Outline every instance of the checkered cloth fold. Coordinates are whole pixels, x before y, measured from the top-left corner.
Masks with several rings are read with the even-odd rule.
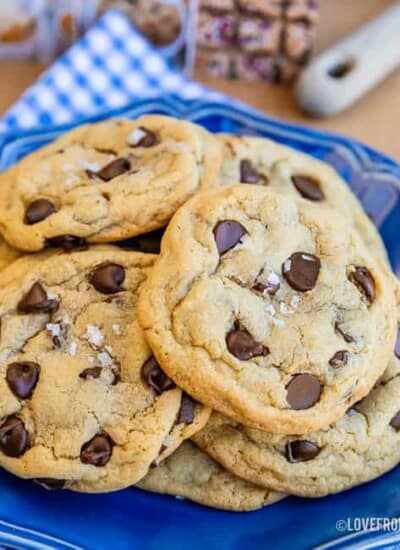
[[[111,9],[83,37],[62,56],[23,94],[17,103],[13,105],[0,122],[0,132],[6,132],[72,123],[102,113],[131,104],[138,100],[168,95],[190,100],[201,99],[205,101],[226,101],[226,96],[192,81],[170,65],[155,48],[138,33],[127,18],[120,12]]]

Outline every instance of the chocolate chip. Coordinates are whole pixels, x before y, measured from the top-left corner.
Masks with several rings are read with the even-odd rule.
[[[52,214],[56,212],[56,209],[53,203],[47,199],[42,198],[34,201],[29,204],[26,210],[25,214],[24,223],[30,225],[35,224],[47,218]]]
[[[147,384],[159,395],[166,391],[174,388],[175,384],[162,370],[160,366],[153,355],[150,358],[146,360],[142,367],[141,372],[142,377]]]
[[[393,417],[390,422],[390,426],[394,428],[397,432],[398,431],[400,430],[400,411],[398,411]]]
[[[356,266],[354,270],[350,273],[349,278],[350,281],[357,286],[357,287],[366,297],[370,303],[374,302],[376,295],[375,281],[370,271],[366,267]]]
[[[22,420],[13,415],[7,418],[7,419],[0,427],[0,448],[2,452],[8,456],[16,458],[22,455],[29,447],[29,435]]]
[[[120,265],[112,263],[108,263],[100,266],[93,272],[90,281],[92,285],[96,288],[96,290],[104,294],[114,294],[123,290],[122,285],[125,279],[125,269]]]
[[[320,449],[317,445],[312,442],[305,440],[296,440],[287,443],[286,448],[286,459],[291,463],[295,463],[307,461],[312,459],[316,457],[319,453]]]
[[[84,369],[79,375],[80,378],[85,379],[96,379],[100,377],[102,371],[102,367],[98,366],[94,366],[96,367],[92,367]]]
[[[86,170],[87,175],[92,178],[97,177],[107,182],[125,173],[130,170],[131,166],[130,161],[126,158],[117,158],[106,165],[100,170],[96,172],[91,170]]]
[[[29,398],[32,394],[33,391],[36,386],[39,379],[40,368],[38,364],[33,362],[16,362],[8,365],[6,375],[6,380],[10,389],[18,398],[25,399]]]
[[[142,126],[133,132],[133,134],[137,134],[129,142],[130,147],[143,147],[148,148],[153,146],[157,144],[159,140],[156,134],[150,130]]]
[[[272,272],[269,277],[264,281],[256,281],[252,288],[254,290],[263,293],[263,294],[274,295],[277,293],[280,288],[280,284],[279,277]],[[262,273],[263,269],[261,272]]]
[[[348,343],[352,343],[355,341],[353,337],[349,334],[343,331],[342,327],[338,321],[336,321],[334,326],[335,330],[339,335],[343,337],[344,340]]]
[[[275,284],[260,282],[258,282],[253,285],[253,290],[270,295],[275,295],[278,291],[280,288],[280,283]]]
[[[245,159],[240,162],[240,183],[253,184],[257,184],[260,180],[260,175],[256,169],[249,160]]]
[[[89,247],[86,241],[83,237],[74,236],[74,235],[65,234],[54,237],[48,238],[46,240],[46,245],[52,247],[59,247],[67,252],[85,250]]]
[[[240,223],[233,220],[225,220],[220,222],[215,226],[214,231],[214,235],[217,248],[220,256],[227,252],[240,242],[241,238],[248,232],[246,230]]]
[[[51,313],[57,310],[59,306],[58,300],[48,298],[47,294],[40,283],[36,281],[26,295],[22,298],[18,304],[18,311],[25,313]]]
[[[311,407],[319,400],[321,393],[321,384],[317,377],[307,373],[295,375],[286,387],[287,391],[287,402],[293,409],[298,410],[307,409]]]
[[[113,447],[115,444],[107,433],[99,433],[82,446],[80,454],[81,461],[86,464],[89,464],[98,467],[105,466],[109,461],[111,457]]]
[[[283,275],[291,287],[299,291],[304,292],[312,290],[315,286],[320,272],[321,262],[317,256],[303,252],[296,252],[289,257],[282,265],[282,271]]]
[[[227,334],[226,341],[227,347],[230,352],[231,353],[240,360],[248,360],[254,357],[263,356],[267,356],[270,352],[270,350],[262,344],[255,341],[252,335],[244,328],[237,324],[236,324],[234,329]]]
[[[144,253],[159,254],[160,252],[161,241],[166,228],[162,228],[152,232],[128,239],[114,243],[122,248],[126,248],[132,250]]]
[[[347,364],[348,360],[348,352],[345,350],[341,350],[337,352],[336,352],[329,361],[329,364],[334,367],[341,367]]]
[[[44,488],[49,491],[52,491],[62,489],[65,485],[65,480],[49,478],[38,478],[33,480],[35,481],[34,482],[38,484]]]
[[[192,397],[185,393],[182,393],[181,405],[175,422],[178,425],[182,423],[189,425],[193,423],[195,418],[195,410],[198,403]]]
[[[296,175],[291,177],[292,181],[299,194],[303,197],[312,201],[321,201],[326,197],[318,181],[314,178],[310,176],[300,175]]]
[[[400,326],[399,324],[397,334],[397,338],[395,346],[395,353],[396,357],[400,359]]]

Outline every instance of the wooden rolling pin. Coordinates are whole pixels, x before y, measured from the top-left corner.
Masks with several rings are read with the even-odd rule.
[[[400,2],[396,1],[394,5],[386,10],[383,14],[317,57],[302,74],[296,87],[296,97],[303,110],[314,117],[326,117],[337,113],[349,107],[381,81],[400,64]],[[400,116],[400,95],[397,105],[391,107],[394,111],[394,116]]]

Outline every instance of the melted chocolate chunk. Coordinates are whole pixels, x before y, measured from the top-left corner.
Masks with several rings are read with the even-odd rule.
[[[36,478],[38,479],[34,479],[34,482],[38,484],[48,491],[60,490],[61,489],[65,486],[65,480],[49,478]]]
[[[215,226],[214,231],[214,235],[217,248],[220,256],[221,256],[227,252],[239,243],[241,239],[247,232],[246,230],[240,223],[233,220],[225,220],[220,222]]]
[[[39,281],[33,284],[33,285],[26,295],[22,298],[18,304],[18,311],[25,313],[53,313],[59,308],[59,304],[57,300],[48,298],[47,294]]]
[[[82,446],[80,454],[81,461],[84,463],[99,467],[105,466],[109,461],[112,455],[112,449],[115,444],[107,433],[99,433]]]
[[[47,218],[51,215],[57,211],[54,205],[51,201],[47,199],[42,198],[34,201],[29,204],[25,212],[25,216],[24,220],[25,224],[32,225],[42,221]]]
[[[160,366],[153,355],[150,358],[146,360],[142,367],[141,372],[142,377],[147,384],[159,395],[168,390],[175,388],[175,384],[162,370]]]
[[[54,237],[48,238],[46,240],[46,245],[52,247],[59,247],[67,252],[85,250],[89,247],[86,241],[83,237],[74,236],[74,235],[65,234]]]
[[[341,350],[337,352],[333,355],[333,356],[329,361],[330,365],[336,368],[341,367],[347,364],[349,355],[347,350]]]
[[[316,457],[319,453],[320,449],[317,445],[312,442],[305,440],[296,440],[287,443],[286,448],[286,458],[288,462],[293,463],[302,462],[310,460]]]
[[[292,178],[292,182],[295,187],[299,193],[302,197],[312,201],[320,201],[324,200],[325,196],[323,191],[318,181],[314,178],[310,176],[302,175],[293,175]]]
[[[390,422],[390,426],[396,430],[397,431],[399,431],[400,429],[400,411],[398,411],[393,417]]]
[[[370,271],[365,267],[356,266],[354,270],[349,274],[349,279],[352,283],[356,285],[358,289],[362,292],[370,303],[373,303],[376,297],[376,292],[375,281]]]
[[[321,384],[317,377],[311,374],[305,373],[303,374],[299,374],[294,376],[286,387],[287,391],[287,401],[293,410],[301,410],[310,408],[319,400],[322,389]]]
[[[125,158],[117,158],[106,165],[100,170],[96,172],[91,170],[86,170],[88,176],[92,178],[97,177],[107,182],[125,173],[130,170],[131,164],[129,160]]]
[[[253,336],[244,328],[236,323],[235,328],[228,333],[226,339],[227,347],[231,354],[238,358],[240,360],[248,360],[254,357],[267,356],[270,352],[270,350],[262,344],[254,340]]]
[[[161,241],[166,228],[162,228],[152,232],[128,239],[114,243],[119,247],[144,253],[158,254],[160,253]]]
[[[400,359],[400,326],[398,326],[397,338],[396,340],[395,349],[395,353],[396,357]]]
[[[259,183],[260,179],[260,175],[256,169],[249,160],[245,159],[240,162],[240,183],[251,184],[255,184]]]
[[[0,449],[5,455],[16,458],[24,454],[29,447],[29,435],[22,420],[14,415],[7,418],[0,427]]]
[[[192,398],[192,397],[185,393],[182,393],[181,405],[175,423],[178,425],[182,423],[189,425],[193,423],[195,418],[195,410],[199,403]]]
[[[277,276],[274,276],[274,278],[270,280],[260,281],[256,281],[252,288],[253,290],[266,294],[273,296],[274,295],[278,292],[280,288],[280,284],[279,280]]]
[[[122,286],[125,279],[125,269],[120,265],[112,263],[108,263],[100,266],[93,272],[89,282],[96,288],[96,290],[104,294],[112,294],[117,293],[123,290]]]
[[[87,368],[82,371],[79,375],[79,377],[86,380],[87,379],[96,379],[100,377],[102,371],[102,367],[98,366],[94,366],[94,367]]]
[[[335,332],[342,336],[344,340],[348,343],[352,343],[355,341],[353,337],[349,334],[344,332],[341,325],[338,321],[336,321],[334,326],[335,330]]]
[[[30,397],[39,380],[40,368],[37,363],[29,362],[16,362],[8,365],[6,375],[6,380],[10,389],[14,394],[17,397],[21,399],[26,399]]]
[[[138,135],[137,139],[130,141],[129,145],[132,147],[142,147],[147,148],[152,147],[158,143],[159,141],[157,134],[150,130],[142,126],[137,129],[136,131]]]
[[[320,271],[321,263],[317,256],[303,252],[296,252],[289,257],[282,265],[282,271],[283,275],[291,287],[299,291],[304,292],[312,290],[316,285]]]

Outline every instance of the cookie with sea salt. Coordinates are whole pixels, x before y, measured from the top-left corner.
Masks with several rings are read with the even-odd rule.
[[[397,341],[395,354],[383,376],[368,395],[350,408],[344,416],[335,423],[321,430],[297,436],[275,435],[245,427],[219,414],[214,414],[203,430],[194,436],[196,443],[233,473],[259,485],[307,497],[319,497],[343,491],[376,478],[398,465],[400,456],[400,336]]]
[[[150,470],[147,475],[137,486],[142,489],[153,492],[183,497],[203,505],[215,508],[232,511],[249,511],[258,509],[274,503],[282,499],[284,495],[255,485],[239,478],[227,471],[216,462],[189,441],[185,441],[170,457],[157,467]]]
[[[296,197],[301,197],[308,201],[316,203],[321,206],[328,206],[341,213],[359,232],[370,251],[377,257],[388,261],[386,249],[378,232],[372,222],[363,210],[359,202],[344,181],[334,169],[327,164],[312,157],[268,139],[252,137],[233,136],[221,134],[218,138],[223,146],[223,159],[220,176],[220,183],[224,185],[241,183],[246,184],[267,186],[271,189],[287,193]]]
[[[100,492],[124,488],[140,480],[161,452],[172,452],[184,437],[189,437],[206,422],[209,411],[183,394],[161,369],[155,360],[136,319],[136,305],[139,292],[155,261],[155,255],[124,251],[108,245],[84,251],[70,253],[51,251],[18,260],[5,270],[5,284],[0,290],[1,335],[0,340],[0,465],[18,476],[37,479],[47,487],[62,486],[81,491]]]
[[[178,207],[199,190],[215,183],[221,160],[221,146],[214,136],[195,124],[158,115],[141,117],[137,120],[109,120],[96,124],[83,126],[69,132],[51,144],[29,155],[3,177],[6,191],[0,205],[0,228],[5,238],[12,246],[25,251],[37,251],[49,246],[61,246],[68,250],[82,248],[88,243],[105,243],[133,237],[165,226]]]
[[[164,234],[160,255],[143,289],[139,301],[139,320],[156,357],[165,372],[181,387],[198,400],[244,424],[275,433],[302,433],[324,427],[341,417],[349,407],[367,394],[387,366],[393,350],[397,326],[396,302],[393,283],[366,248],[357,232],[338,213],[309,202],[273,192],[262,186],[236,185],[198,195],[186,203],[173,218]]]

